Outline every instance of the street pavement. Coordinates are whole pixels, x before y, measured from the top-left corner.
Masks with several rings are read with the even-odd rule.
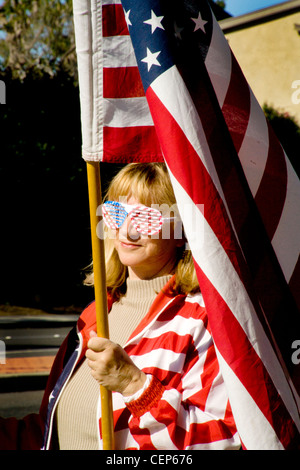
[[[22,418],[28,414],[38,412],[48,376],[58,348],[70,330],[76,323],[79,315],[69,315],[46,314],[29,316],[15,315],[10,316],[0,315],[0,417],[11,417]]]
[[[14,417],[20,419],[27,415],[31,413],[38,413],[41,402],[43,395],[43,390],[34,390],[30,391],[14,392],[4,393],[0,393],[0,416],[4,418]]]

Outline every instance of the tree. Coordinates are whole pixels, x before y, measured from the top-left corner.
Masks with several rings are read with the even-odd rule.
[[[226,8],[226,2],[224,1],[218,0],[214,2],[219,6],[224,9]]]
[[[263,110],[274,131],[283,147],[293,166],[300,179],[300,160],[299,156],[300,140],[300,129],[299,125],[293,116],[290,116],[287,112],[281,111],[275,109],[271,106],[266,103],[263,106]]]
[[[76,77],[76,57],[72,13],[72,0],[5,0],[0,7],[0,26],[2,31],[0,38],[0,70],[11,73],[12,78],[24,79],[28,74],[39,77],[47,75],[52,77],[59,71],[67,71],[71,76]]]

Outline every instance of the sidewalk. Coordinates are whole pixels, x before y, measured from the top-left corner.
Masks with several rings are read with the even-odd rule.
[[[0,394],[25,390],[38,390],[44,388],[46,382],[58,349],[66,335],[76,323],[79,315],[76,311],[71,309],[65,313],[49,313],[42,310],[23,307],[6,306],[0,304],[0,337],[2,348],[0,352]]]
[[[49,374],[55,356],[53,356],[19,357],[10,358],[6,358],[6,364],[0,364],[0,379],[8,375],[13,376],[19,375],[23,375],[27,374],[30,375],[34,374],[35,375],[40,374],[44,375]]]

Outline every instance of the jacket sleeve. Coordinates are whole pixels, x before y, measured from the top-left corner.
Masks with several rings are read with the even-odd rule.
[[[199,321],[199,327],[189,336],[181,339],[184,345],[178,357],[181,372],[179,380],[177,375],[166,374],[159,368],[149,371],[152,377],[149,385],[143,392],[141,396],[125,403],[131,414],[129,425],[131,433],[141,449],[196,450],[239,449],[240,445],[226,390],[220,370],[213,342],[210,334],[201,321]],[[172,349],[177,348],[173,344]],[[173,364],[175,371],[177,366]],[[181,359],[184,354],[185,360]]]
[[[0,450],[40,450],[43,444],[44,432],[48,406],[49,396],[63,368],[65,362],[68,357],[68,348],[70,344],[74,342],[73,337],[75,337],[75,329],[74,327],[63,342],[55,358],[47,383],[40,409],[38,414],[30,414],[21,419],[13,418],[15,417],[5,418],[0,417]]]

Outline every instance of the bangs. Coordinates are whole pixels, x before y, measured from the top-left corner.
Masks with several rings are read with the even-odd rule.
[[[170,206],[176,202],[168,172],[163,164],[158,163],[148,164],[146,165],[133,163],[126,166],[121,171],[112,181],[106,196],[106,200],[112,200],[121,202],[125,202],[132,197],[136,198],[142,205],[150,206],[153,204],[157,205],[166,204]]]

